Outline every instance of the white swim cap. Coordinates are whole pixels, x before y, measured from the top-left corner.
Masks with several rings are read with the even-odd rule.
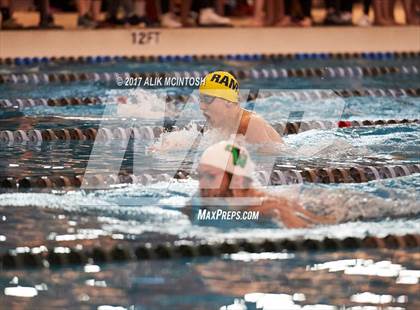
[[[200,164],[203,164],[218,168],[234,175],[247,177],[252,179],[255,167],[254,163],[253,163],[247,150],[244,148],[232,142],[228,141],[222,141],[211,146],[205,150],[200,160]]]

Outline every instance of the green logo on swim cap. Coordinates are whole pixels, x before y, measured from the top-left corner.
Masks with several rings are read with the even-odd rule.
[[[226,146],[225,150],[231,153],[233,157],[233,163],[235,166],[238,165],[243,168],[245,167],[247,160],[247,156],[244,154],[240,154],[240,149],[230,144]]]

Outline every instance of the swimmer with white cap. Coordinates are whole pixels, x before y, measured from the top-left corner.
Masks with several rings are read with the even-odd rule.
[[[247,150],[233,142],[226,141],[222,141],[211,146],[205,150],[200,160],[198,169],[200,196],[205,199],[208,198],[235,198],[248,199],[245,205],[247,211],[259,211],[264,216],[273,217],[282,221],[284,225],[290,228],[306,227],[315,224],[325,224],[334,222],[334,220],[326,217],[320,217],[306,210],[296,202],[283,197],[270,195],[269,194],[258,190],[253,187],[253,176],[255,167]]]
[[[233,75],[225,71],[215,71],[207,75],[199,88],[200,96],[200,108],[204,116],[211,127],[217,128],[223,132],[228,136],[232,134],[243,135],[248,143],[258,144],[269,143],[283,143],[282,139],[275,129],[262,118],[256,114],[240,107],[239,100],[239,83]]]

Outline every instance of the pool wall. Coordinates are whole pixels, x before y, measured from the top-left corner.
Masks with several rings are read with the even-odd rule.
[[[335,53],[420,51],[420,26],[406,26],[404,27],[374,27],[362,29],[358,27],[315,27],[306,29],[298,28],[218,28],[150,29],[61,30],[41,31],[6,31],[0,32],[0,58],[15,57],[72,57],[99,55],[143,56],[158,55],[223,55],[245,53],[269,54],[274,53],[315,53],[326,52]]]

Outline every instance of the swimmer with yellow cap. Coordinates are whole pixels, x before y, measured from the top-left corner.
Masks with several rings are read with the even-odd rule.
[[[282,139],[275,129],[262,118],[256,114],[240,107],[239,100],[239,83],[233,75],[225,71],[216,71],[208,74],[205,78],[204,83],[199,86],[200,98],[200,108],[204,116],[211,127],[220,129],[228,136],[232,134],[243,135],[248,143],[283,143]]]
[[[290,228],[306,227],[316,224],[325,224],[334,223],[335,219],[322,216],[318,216],[306,210],[297,202],[288,198],[270,194],[256,189],[253,184],[255,166],[247,150],[233,141],[222,141],[211,146],[205,150],[201,157],[198,168],[200,196],[202,200],[218,198],[240,198],[242,207],[245,207],[247,211],[259,211],[262,217],[275,218],[282,221],[284,225]]]

